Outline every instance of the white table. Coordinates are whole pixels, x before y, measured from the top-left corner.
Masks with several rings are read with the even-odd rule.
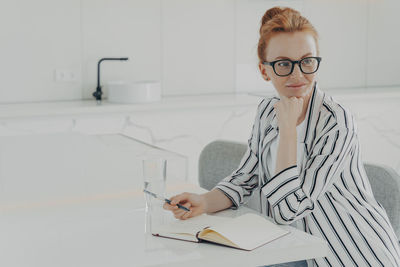
[[[119,266],[255,266],[325,256],[327,249],[324,241],[288,226],[290,234],[254,250],[249,252],[211,244],[187,242],[151,236],[144,233],[144,198],[141,189],[141,179],[137,179],[139,163],[133,160],[124,161],[124,157],[156,150],[177,163],[185,158],[168,151],[163,151],[121,136],[88,136],[63,134],[55,135],[22,136],[10,138],[0,138],[0,266],[41,266]],[[196,187],[171,178],[168,188],[169,192],[193,191],[200,190]],[[236,216],[251,211],[243,207],[236,211],[228,210],[221,212],[220,216]],[[105,163],[110,160],[104,154],[121,161]],[[95,162],[102,164],[97,168],[92,168]]]

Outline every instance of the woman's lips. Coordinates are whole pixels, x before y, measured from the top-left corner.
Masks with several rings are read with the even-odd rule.
[[[295,84],[293,85],[288,85],[287,87],[294,89],[298,89],[304,86],[306,84]]]

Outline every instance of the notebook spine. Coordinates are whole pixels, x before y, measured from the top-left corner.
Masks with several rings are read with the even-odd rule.
[[[203,242],[203,241],[199,236],[200,233],[204,230],[210,227],[211,226],[206,226],[208,227],[203,228],[203,230],[197,232],[196,234],[196,238],[199,242]]]
[[[203,242],[203,241],[200,237],[199,239],[199,235],[201,231],[198,231],[196,234],[196,238],[198,241],[199,242]]]

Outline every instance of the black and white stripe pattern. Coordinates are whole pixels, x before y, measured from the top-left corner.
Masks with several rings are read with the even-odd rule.
[[[398,240],[383,207],[375,200],[361,160],[357,131],[354,119],[350,112],[334,101],[331,97],[327,96],[315,86],[307,111],[304,140],[305,152],[304,159],[300,166],[290,166],[271,178],[266,167],[266,156],[271,142],[279,133],[276,116],[273,106],[277,98],[265,99],[260,103],[251,136],[248,141],[248,148],[237,170],[220,182],[216,187],[223,191],[232,201],[235,208],[244,203],[256,187],[261,189],[262,199],[265,203],[263,212],[280,224],[289,224],[299,220],[302,230],[326,240],[329,250],[327,257],[308,261],[310,266],[400,266],[400,250]]]

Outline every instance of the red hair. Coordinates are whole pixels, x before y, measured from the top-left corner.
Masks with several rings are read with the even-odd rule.
[[[306,32],[310,33],[313,37],[316,43],[317,51],[317,55],[319,55],[318,34],[316,30],[310,22],[297,11],[291,8],[285,7],[274,7],[267,10],[263,17],[262,17],[260,29],[260,36],[258,46],[258,55],[260,62],[266,61],[266,49],[270,38],[279,33],[302,32]]]

